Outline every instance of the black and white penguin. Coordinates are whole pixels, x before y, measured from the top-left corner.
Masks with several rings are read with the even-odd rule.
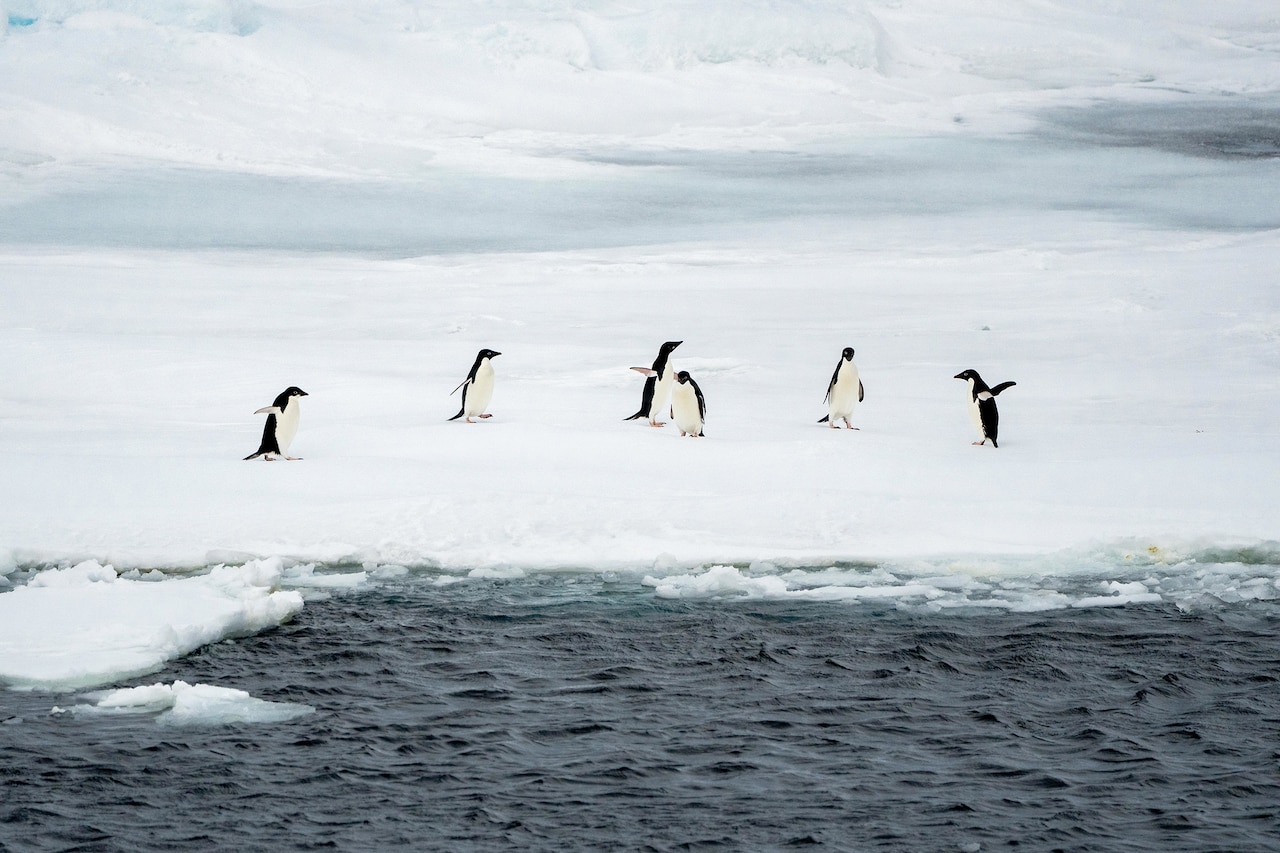
[[[287,456],[289,447],[298,430],[300,411],[300,404],[298,397],[309,395],[296,386],[291,386],[277,396],[271,406],[258,409],[255,414],[268,414],[259,450],[243,459],[246,461],[260,457],[267,461],[272,461],[279,456],[291,461],[298,461],[298,457]]]
[[[486,348],[479,351],[475,361],[466,378],[452,391],[451,395],[462,389],[462,404],[458,413],[448,420],[455,420],[465,415],[466,423],[474,423],[473,416],[485,419],[492,417],[486,411],[494,390],[494,371],[491,364],[491,359],[502,354]]]
[[[853,347],[845,347],[835,369],[828,387],[825,399],[829,406],[829,413],[817,422],[828,423],[831,428],[837,428],[837,422],[843,420],[847,428],[853,429],[850,419],[856,404],[864,401],[864,389],[859,377],[858,369],[853,361],[854,351]]]
[[[984,444],[989,438],[993,447],[997,447],[999,417],[995,399],[1002,391],[1016,384],[1012,381],[1006,381],[994,387],[988,387],[976,371],[968,368],[953,378],[967,380],[969,384],[969,412],[971,420],[982,439],[972,443],[976,446]]]
[[[660,422],[658,418],[667,405],[673,380],[673,370],[670,360],[670,354],[683,341],[668,341],[661,346],[652,368],[636,367],[630,368],[647,376],[642,394],[641,408],[637,412],[624,420],[634,420],[647,417],[651,427],[664,427],[666,422]]]
[[[702,437],[706,411],[705,400],[700,388],[687,371],[680,371],[676,376],[671,398],[671,415],[682,436]]]

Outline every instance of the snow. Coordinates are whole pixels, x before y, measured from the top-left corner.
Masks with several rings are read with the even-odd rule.
[[[441,588],[556,572],[612,572],[671,597],[883,602],[902,607],[1036,609],[1275,599],[1280,488],[1280,305],[1271,282],[1279,249],[1280,20],[1270,2],[961,2],[392,2],[8,0],[0,6],[0,513],[0,679],[11,685],[65,690],[132,679],[208,642],[277,625],[311,599],[425,575]],[[669,339],[707,397],[705,441],[629,422],[644,380],[632,371]],[[292,462],[240,462],[258,443],[262,407],[291,384],[306,390]],[[959,370],[1019,383],[1000,396],[1001,448],[973,447]],[[454,388],[482,346],[499,350],[491,421],[451,424]],[[832,366],[853,345],[866,394],[849,432],[817,425]]]
[[[81,255],[9,254],[3,258],[9,364],[0,464],[13,484],[0,526],[8,566],[94,558],[128,570],[280,556],[294,562],[484,568],[649,569],[660,554],[680,567],[779,558],[821,561],[935,554],[1043,552],[1138,535],[1163,545],[1202,538],[1242,544],[1274,538],[1280,483],[1263,473],[1276,458],[1277,316],[1266,281],[1277,247],[1274,233],[1187,237],[1109,229],[1107,235],[1028,243],[864,249],[671,247],[390,261],[122,252]],[[686,340],[673,359],[699,381],[707,401],[706,442],[622,420],[635,409],[643,380],[628,365],[648,360],[666,338]],[[240,462],[257,445],[262,417],[251,414],[291,383],[307,391],[294,448],[303,462]],[[866,395],[852,432],[817,425],[832,364],[846,344],[857,348]],[[1001,448],[973,448],[963,383],[952,378],[963,367],[1018,384],[1001,395]],[[491,420],[471,425],[446,421],[457,409],[449,394],[482,345],[501,349]]]

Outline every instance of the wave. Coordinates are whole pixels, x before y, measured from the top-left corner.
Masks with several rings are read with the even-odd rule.
[[[644,582],[660,597],[676,599],[731,598],[831,602],[844,601],[874,603],[907,610],[972,612],[993,609],[1022,612],[1149,604],[1171,605],[1186,611],[1249,603],[1280,601],[1280,549],[1275,542],[1246,547],[1212,547],[1189,550],[1156,546],[1111,546],[1086,552],[1074,551],[1032,556],[931,559],[863,566],[801,567],[784,569],[768,563],[746,566],[715,566],[703,571],[661,577],[647,576]]]

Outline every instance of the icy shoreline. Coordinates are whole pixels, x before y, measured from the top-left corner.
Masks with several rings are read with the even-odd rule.
[[[363,594],[386,595],[384,589],[426,588],[446,609],[466,600],[499,595],[505,600],[566,604],[610,595],[702,602],[710,606],[743,601],[868,607],[968,619],[995,612],[1028,613],[1134,606],[1175,607],[1183,612],[1272,611],[1280,600],[1280,542],[1241,548],[1202,545],[1164,548],[1135,542],[1030,556],[991,555],[808,566],[758,561],[749,565],[655,566],[647,571],[554,570],[553,577],[534,569],[447,571],[391,565],[352,567],[309,564],[284,565],[276,559],[233,567],[218,565],[199,572],[123,571],[91,561],[70,568],[14,573],[18,588],[0,595],[0,684],[12,689],[66,692],[135,680],[204,645],[267,630],[292,618],[304,603],[340,596],[337,607],[363,607]],[[79,695],[77,704],[53,709],[83,716],[106,714],[150,714],[163,724],[209,724],[282,721],[312,712],[309,707],[262,701],[236,689],[178,681]]]

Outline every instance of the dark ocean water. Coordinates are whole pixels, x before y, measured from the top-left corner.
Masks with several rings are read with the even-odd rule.
[[[308,704],[317,712],[289,722],[179,727],[146,715],[110,716],[49,713],[76,700],[64,694],[0,692],[0,848],[15,851],[390,849],[442,850],[1259,851],[1280,849],[1280,619],[1272,603],[1237,604],[1188,613],[1160,604],[1025,614],[981,611],[911,612],[889,604],[662,600],[641,585],[558,576],[439,585],[411,577],[309,603],[296,620],[266,634],[208,647],[135,684],[176,680],[243,689],[262,699]]]

